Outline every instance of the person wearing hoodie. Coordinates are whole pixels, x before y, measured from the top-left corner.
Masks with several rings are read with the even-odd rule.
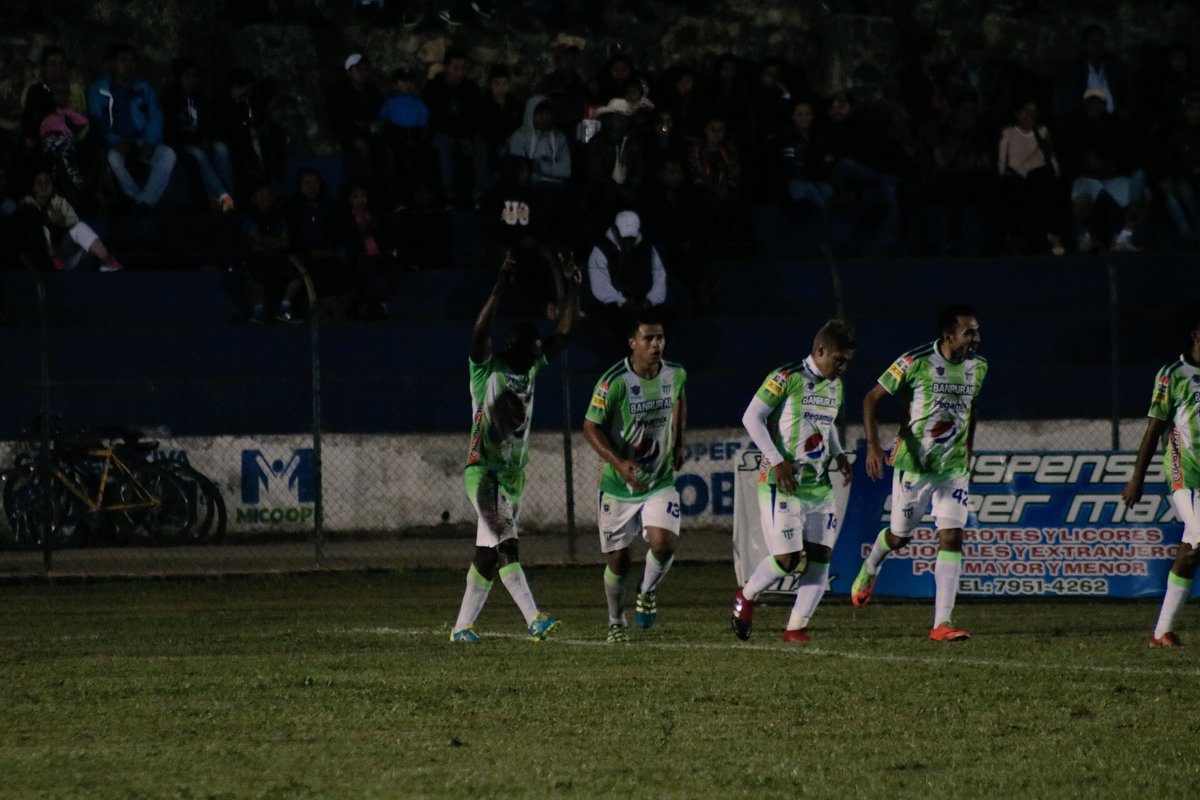
[[[110,72],[90,86],[87,92],[88,111],[95,129],[107,147],[107,160],[122,191],[138,206],[149,208],[157,205],[166,191],[176,160],[176,152],[163,144],[164,116],[156,93],[149,83],[136,77],[137,60],[132,46],[122,44],[114,46],[110,53]],[[129,165],[137,161],[149,168],[149,175],[140,183],[131,175]]]
[[[564,186],[571,177],[571,158],[568,140],[563,133],[553,128],[553,107],[549,99],[542,95],[534,95],[526,102],[523,125],[509,138],[508,149],[510,154],[530,160],[534,164],[531,184],[538,185]]]

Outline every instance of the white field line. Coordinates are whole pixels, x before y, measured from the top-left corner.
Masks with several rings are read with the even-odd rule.
[[[935,666],[992,667],[1041,671],[1056,671],[1069,670],[1099,674],[1199,677],[1200,668],[1111,666],[1082,663],[1042,662],[973,658],[948,653],[940,656],[918,656],[884,653],[864,653],[835,650],[807,645],[762,644],[731,641],[725,644],[716,643],[658,642],[638,639],[626,646],[657,650],[727,652],[747,651],[768,652],[789,656],[823,657],[868,662],[901,663]],[[449,630],[378,628],[340,629],[336,633],[407,637],[431,636],[446,640]],[[614,647],[602,639],[577,639],[554,635],[543,644],[577,647]],[[523,634],[481,632],[485,639],[528,640],[528,636]],[[970,647],[970,643],[949,643],[936,645],[929,644],[942,650]]]

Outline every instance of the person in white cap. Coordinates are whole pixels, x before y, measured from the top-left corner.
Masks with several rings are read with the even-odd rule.
[[[593,230],[604,224],[619,210],[633,204],[644,177],[644,162],[641,144],[631,133],[633,108],[624,98],[614,98],[595,112],[601,124],[600,132],[585,145],[585,157],[590,187],[593,193],[591,209],[594,219],[600,221]]]
[[[619,316],[618,312],[630,312],[662,305],[666,299],[666,272],[658,250],[642,236],[640,219],[637,213],[625,209],[617,214],[613,224],[591,251],[588,261],[589,282],[593,296],[611,316]]]
[[[396,183],[395,158],[383,134],[383,125],[377,118],[384,101],[383,95],[372,79],[369,60],[359,51],[348,55],[343,62],[344,74],[330,95],[328,103],[329,118],[346,161],[347,184],[367,187],[383,208],[392,209],[400,192]]]

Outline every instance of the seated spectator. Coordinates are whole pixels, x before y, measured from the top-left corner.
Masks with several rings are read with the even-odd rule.
[[[551,48],[554,65],[554,70],[542,77],[534,87],[534,94],[543,95],[550,101],[553,109],[553,124],[559,131],[572,132],[583,118],[584,110],[591,97],[579,70],[580,47],[577,41],[570,37],[559,37]]]
[[[401,194],[395,183],[396,172],[394,155],[383,133],[383,124],[378,117],[384,101],[372,79],[368,62],[361,53],[353,53],[343,61],[343,71],[329,99],[329,116],[346,162],[347,172],[347,184],[369,186],[388,209],[401,204],[395,199]]]
[[[1183,116],[1185,103],[1191,95],[1200,90],[1200,70],[1195,69],[1189,47],[1182,42],[1174,42],[1168,47],[1165,65],[1153,74],[1146,95],[1146,105],[1150,106],[1150,113],[1155,119],[1171,124],[1179,122]]]
[[[706,108],[698,94],[696,86],[696,71],[692,68],[685,65],[675,69],[673,79],[662,93],[656,108],[670,113],[681,136],[685,138],[698,138],[702,133],[707,116]]]
[[[423,101],[415,92],[415,76],[409,70],[397,69],[391,75],[393,92],[380,110],[379,117],[385,124],[384,134],[392,150],[397,173],[395,184],[398,195],[396,199],[398,208],[402,209],[415,205],[427,205],[430,198],[428,163],[432,154],[429,148],[429,112]]]
[[[34,177],[31,194],[24,199],[16,213],[20,215],[28,214],[30,223],[36,220],[36,225],[40,226],[45,243],[45,260],[36,260],[52,265],[53,269],[110,272],[118,271],[123,268],[90,226],[80,221],[75,211],[65,198],[56,193],[52,176],[43,170]]]
[[[947,119],[930,120],[918,131],[922,172],[922,198],[927,208],[934,248],[938,254],[953,253],[982,255],[984,206],[993,182],[992,138],[982,128],[973,97],[965,95],[950,101],[951,113]]]
[[[367,188],[360,186],[353,186],[348,194],[350,211],[357,234],[353,248],[356,262],[352,271],[355,278],[353,316],[363,319],[387,319],[391,310],[386,300],[394,289],[401,266],[398,247],[380,226],[378,214],[371,204]]]
[[[627,101],[618,97],[611,100],[596,112],[601,125],[600,131],[585,147],[593,230],[609,224],[605,221],[612,219],[618,210],[635,205],[638,191],[644,178],[644,162],[640,143],[630,135],[631,117],[632,110]]]
[[[640,79],[634,79],[627,84],[624,97],[631,110],[631,119],[630,132],[632,136],[643,142],[649,137],[650,130],[654,117],[655,104],[649,99],[647,83]]]
[[[278,304],[274,319],[283,322],[296,322],[300,320],[297,309],[305,287],[301,278],[305,268],[299,258],[292,253],[287,220],[277,205],[274,191],[268,183],[261,183],[250,192],[250,209],[243,221],[242,229],[245,241],[247,273],[251,289],[252,307],[251,322],[261,324],[267,321],[267,303]]]
[[[447,208],[452,208],[458,200],[459,160],[471,163],[473,177],[466,187],[472,201],[478,201],[487,187],[488,154],[486,141],[482,137],[479,126],[479,113],[482,97],[478,86],[467,79],[468,58],[461,50],[448,50],[443,60],[443,70],[427,83],[421,95],[429,110],[432,147],[436,151],[441,180],[443,198]]]
[[[747,213],[740,190],[741,178],[741,162],[739,152],[722,119],[713,117],[706,123],[703,139],[691,146],[689,164],[694,189],[697,193],[699,215],[698,229],[715,256],[735,256],[747,242],[748,222]]]
[[[247,195],[264,182],[275,184],[281,183],[283,178],[282,133],[271,121],[267,109],[267,94],[253,74],[246,70],[236,69],[228,75],[224,92],[214,102],[213,138],[225,142],[231,153],[236,194]]]
[[[41,72],[39,80],[25,86],[20,100],[23,108],[29,91],[36,86],[43,86],[50,91],[54,98],[55,107],[70,109],[78,113],[86,115],[88,110],[86,92],[84,85],[71,77],[69,66],[65,51],[61,47],[47,46],[42,51],[40,65]]]
[[[107,148],[108,163],[123,193],[139,207],[150,208],[157,206],[167,188],[176,159],[175,151],[163,144],[164,119],[157,95],[149,83],[136,77],[137,62],[133,48],[127,45],[116,45],[110,52],[110,72],[88,88],[88,104],[89,114],[99,136]],[[130,167],[149,167],[144,181],[135,180]]]
[[[932,120],[939,120],[948,117],[951,111],[945,66],[941,58],[941,43],[936,33],[926,32],[918,36],[916,60],[901,76],[901,97],[914,131],[918,130]]]
[[[963,36],[959,48],[959,58],[947,68],[946,79],[949,92],[954,96],[971,96],[981,116],[981,121],[987,129],[998,128],[1009,122],[1011,107],[1003,78],[997,64],[988,58],[986,38],[981,34],[972,32]]]
[[[666,270],[657,249],[642,236],[639,216],[633,211],[625,210],[617,214],[613,224],[593,248],[588,258],[588,275],[592,296],[599,305],[597,313],[610,324],[619,339],[623,338],[626,318],[629,313],[663,305],[667,298]]]
[[[1193,93],[1184,102],[1182,119],[1171,127],[1167,135],[1164,175],[1160,179],[1160,186],[1165,197],[1168,213],[1177,230],[1188,245],[1194,247],[1200,244],[1200,160],[1200,93]]]
[[[489,161],[489,175],[494,172],[499,157],[505,150],[510,138],[522,125],[523,106],[511,92],[511,74],[507,66],[495,65],[489,70],[487,84],[480,110],[480,132],[486,144]]]
[[[37,143],[37,163],[50,173],[56,186],[61,186],[65,200],[79,202],[84,182],[76,140],[86,132],[89,123],[87,117],[68,107],[56,106],[55,96],[44,86],[34,86],[27,92],[25,108],[26,117],[31,121],[36,120],[36,129],[29,132]]]
[[[234,200],[230,193],[234,184],[232,158],[225,142],[213,136],[213,112],[210,97],[201,90],[198,65],[193,57],[183,57],[173,63],[174,83],[164,92],[165,140],[176,152],[185,155],[197,168],[204,191],[214,209],[227,213],[234,210]]]
[[[1015,123],[1002,130],[997,164],[1000,178],[1000,200],[1005,234],[1010,250],[1021,251],[1029,240],[1040,238],[1047,242],[1053,255],[1064,254],[1061,218],[1058,201],[1060,173],[1048,127],[1039,124],[1037,104],[1027,100],[1016,109]]]
[[[723,120],[730,139],[739,143],[745,140],[749,125],[749,93],[743,79],[741,61],[731,53],[724,53],[716,60],[708,105],[707,116],[697,138],[703,138],[703,125],[713,118],[719,118]]]
[[[1061,151],[1065,171],[1074,178],[1071,188],[1072,205],[1078,237],[1078,251],[1084,253],[1092,251],[1095,245],[1091,228],[1094,204],[1104,194],[1124,211],[1124,222],[1110,245],[1116,252],[1135,252],[1137,248],[1132,241],[1134,229],[1146,207],[1146,173],[1134,166],[1132,137],[1125,121],[1107,110],[1109,99],[1104,89],[1092,87],[1085,90],[1083,107],[1069,117],[1065,126]]]
[[[614,52],[597,76],[596,89],[594,93],[597,98],[605,98],[624,97],[628,86],[637,80],[633,61],[629,54],[621,51]]]
[[[644,148],[647,171],[658,171],[667,161],[677,161],[683,164],[687,161],[689,149],[688,143],[680,132],[672,112],[656,107],[652,124],[645,140]]]
[[[825,179],[828,171],[827,165],[813,159],[813,125],[816,118],[811,103],[805,100],[793,101],[789,125],[779,136],[779,151],[782,164],[781,172],[786,183],[786,196],[793,203],[822,209],[833,195],[833,189]]]
[[[571,157],[569,143],[565,135],[553,127],[553,107],[548,98],[535,94],[526,103],[523,124],[513,133],[508,141],[508,153],[529,160],[532,165],[532,183],[536,185],[565,186],[571,177]]]
[[[772,172],[779,146],[779,137],[786,130],[791,103],[791,92],[785,81],[784,71],[787,66],[779,58],[766,58],[759,69],[757,81],[749,95],[748,104],[749,128],[745,147],[742,151],[744,179],[743,186],[753,197],[760,198],[767,195],[772,183]]]
[[[349,257],[357,232],[349,210],[329,198],[324,181],[317,171],[309,168],[301,170],[297,179],[297,191],[286,203],[285,212],[292,253],[298,256],[312,275],[319,299],[328,302],[336,314],[344,311],[355,285],[355,279]]]
[[[1062,120],[1080,108],[1085,89],[1098,89],[1103,91],[1105,111],[1121,119],[1130,119],[1135,111],[1135,101],[1129,69],[1121,59],[1107,52],[1105,29],[1099,25],[1089,24],[1083,30],[1083,54],[1065,65],[1055,84],[1054,110],[1057,119]]]

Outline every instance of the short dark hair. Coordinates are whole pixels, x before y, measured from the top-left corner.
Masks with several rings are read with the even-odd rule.
[[[938,315],[937,320],[938,330],[939,334],[952,334],[957,330],[959,317],[976,317],[974,309],[967,305],[963,304],[951,304],[942,308]]]
[[[465,51],[457,48],[451,48],[446,51],[442,62],[444,66],[448,66],[452,61],[457,60],[469,61],[468,57]]]
[[[390,80],[394,83],[402,81],[415,82],[415,73],[411,70],[402,67],[394,70],[393,71],[390,76]]]
[[[66,54],[63,48],[58,46],[51,45],[43,48],[41,55],[41,64],[44,66],[50,58],[56,55],[61,55],[65,60]]]
[[[121,55],[126,54],[136,57],[136,53],[133,47],[126,43],[115,43],[110,48],[108,54],[109,60],[114,60]]]
[[[510,69],[505,64],[495,64],[489,68],[487,79],[489,83],[494,79],[503,78],[511,79],[512,75]]]
[[[537,327],[532,321],[526,320],[517,320],[512,323],[508,329],[505,338],[506,348],[511,348],[523,344],[530,344],[539,340],[541,336]]]
[[[837,318],[828,321],[820,328],[814,339],[814,348],[817,344],[834,351],[841,351],[856,350],[858,345],[855,333],[851,325],[843,319]]]
[[[665,328],[664,316],[656,307],[649,307],[632,311],[627,314],[627,323],[626,328],[629,339],[635,337],[640,326],[645,325],[661,325]]]

